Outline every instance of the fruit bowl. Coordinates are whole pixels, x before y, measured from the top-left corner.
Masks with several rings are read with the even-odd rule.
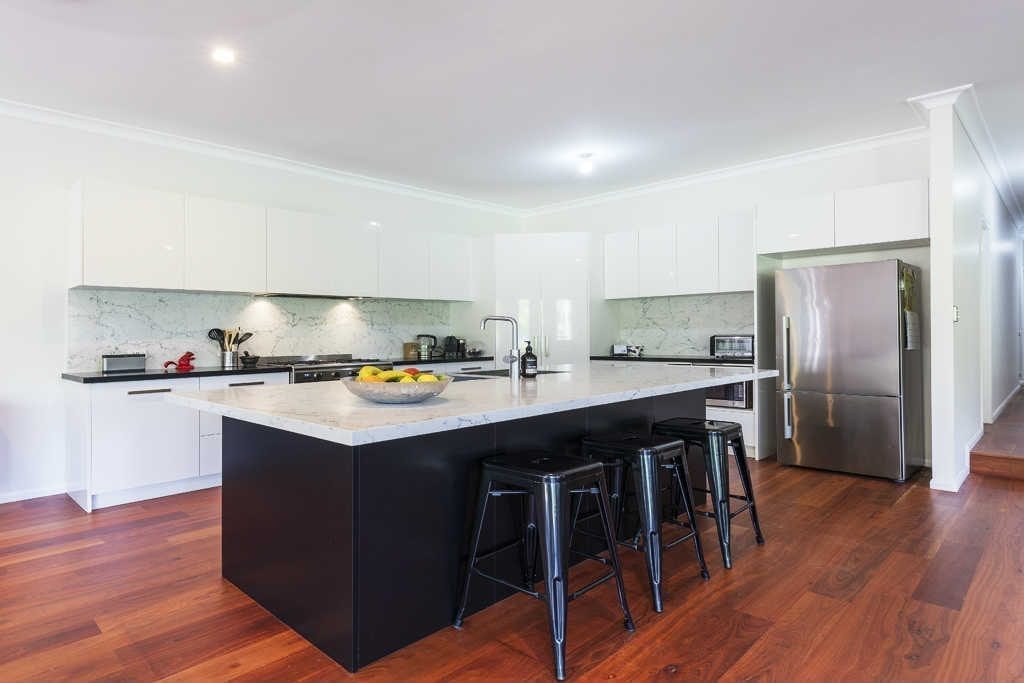
[[[451,382],[450,376],[435,382],[366,382],[360,381],[356,378],[349,378],[342,380],[342,384],[355,395],[372,402],[390,404],[400,404],[417,403],[441,394]]]

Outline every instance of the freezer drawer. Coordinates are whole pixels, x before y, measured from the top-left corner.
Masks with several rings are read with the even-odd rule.
[[[830,394],[789,391],[788,407],[784,392],[777,392],[778,438],[778,459],[780,464],[801,466],[901,480],[908,476],[901,448],[901,399],[897,397]],[[787,438],[787,431],[791,431],[791,437]]]

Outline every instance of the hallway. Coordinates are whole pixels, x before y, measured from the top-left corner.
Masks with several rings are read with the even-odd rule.
[[[1001,414],[993,424],[985,425],[985,433],[971,451],[971,473],[1024,480],[1024,392],[1018,391]]]

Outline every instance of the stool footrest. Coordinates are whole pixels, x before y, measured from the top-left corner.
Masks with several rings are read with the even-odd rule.
[[[734,518],[741,513],[745,512],[750,508],[749,504],[745,504],[735,510],[731,510],[729,515],[730,519]],[[713,511],[709,511],[695,510],[695,514],[714,519],[716,516]]]
[[[544,599],[544,594],[529,589],[483,571],[474,567],[473,569],[473,573],[490,580],[508,587],[517,591],[531,596],[537,599]]]
[[[669,542],[663,544],[663,549],[670,549],[686,541],[693,539],[697,532],[692,530],[687,533]]]
[[[583,551],[574,549],[570,551],[575,554],[591,560],[599,562],[603,564],[609,564],[609,559]]]
[[[746,502],[749,500],[743,495],[730,493],[729,496],[730,499],[739,500]],[[707,489],[694,487],[692,491],[699,492],[709,494],[712,492]]]
[[[614,570],[598,578],[581,588],[569,594],[567,600],[571,601],[583,595],[590,590],[615,577]]]
[[[518,539],[491,550],[485,553],[481,553],[477,555],[474,564],[480,561],[491,557],[497,554],[523,544],[523,539]]]

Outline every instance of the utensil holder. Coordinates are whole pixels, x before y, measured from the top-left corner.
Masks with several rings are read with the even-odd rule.
[[[225,369],[234,369],[239,367],[239,355],[237,351],[220,351],[221,366]]]

